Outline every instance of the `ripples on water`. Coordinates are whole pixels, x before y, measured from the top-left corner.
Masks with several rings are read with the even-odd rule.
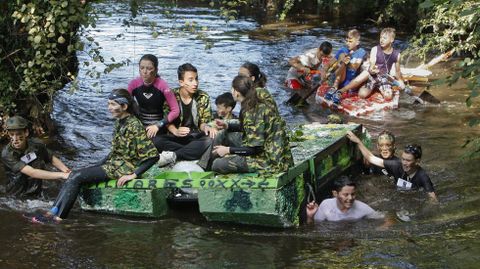
[[[424,148],[423,166],[429,171],[436,187],[441,205],[426,207],[423,193],[406,194],[395,192],[390,183],[379,177],[364,177],[359,188],[359,198],[376,208],[392,215],[401,210],[408,210],[411,222],[398,222],[389,230],[381,231],[379,221],[363,221],[355,223],[325,223],[288,230],[275,230],[208,223],[197,213],[185,213],[181,216],[162,220],[134,220],[73,211],[70,219],[57,226],[32,225],[22,219],[20,212],[32,212],[40,208],[47,208],[52,202],[34,201],[15,201],[2,197],[0,201],[1,221],[0,236],[3,248],[0,254],[0,265],[4,268],[56,267],[69,268],[318,268],[326,267],[345,268],[357,267],[362,268],[380,267],[399,268],[475,268],[480,246],[474,239],[478,237],[479,177],[475,162],[460,160],[465,136],[478,136],[478,130],[466,128],[465,123],[473,114],[462,105],[466,90],[453,91],[446,88],[433,88],[431,92],[442,97],[443,103],[437,106],[413,106],[408,99],[403,99],[399,110],[381,113],[376,116],[349,120],[364,124],[374,136],[384,129],[389,129],[397,135],[399,151],[404,143],[419,142]],[[152,40],[150,29],[141,21],[128,29],[120,25],[122,21],[129,18],[128,6],[121,3],[96,4],[98,10],[112,11],[112,17],[102,16],[94,29],[88,29],[102,48],[104,59],[129,60],[133,63],[114,71],[98,80],[86,76],[87,69],[81,68],[79,75],[79,89],[72,94],[68,86],[56,96],[53,116],[59,126],[60,136],[58,142],[68,148],[74,148],[75,154],[66,160],[69,166],[77,168],[95,164],[108,153],[113,123],[106,106],[106,97],[112,88],[125,87],[132,78],[138,75],[137,62],[144,52],[158,55],[160,62],[160,75],[173,87],[177,87],[176,68],[187,61],[199,68],[200,88],[209,92],[212,99],[219,94],[230,89],[230,84],[240,65],[247,60],[257,63],[267,75],[269,88],[280,106],[282,114],[291,125],[306,121],[323,121],[328,112],[315,107],[300,111],[282,104],[290,96],[283,88],[283,79],[288,68],[287,59],[328,39],[339,49],[346,30],[328,27],[316,28],[277,41],[262,41],[249,38],[249,31],[256,29],[257,24],[251,20],[244,20],[225,22],[217,16],[217,11],[206,8],[165,8],[145,3],[141,15],[162,26],[159,37]],[[196,39],[197,34],[180,31],[187,20],[208,28],[198,30],[205,36],[205,40],[214,42],[214,47],[206,51],[204,41]],[[100,69],[85,53],[78,53],[80,62],[86,61]],[[366,48],[376,43],[376,37],[363,38]],[[94,82],[100,82],[100,88],[93,87]],[[168,16],[163,13],[168,9],[173,15]]]

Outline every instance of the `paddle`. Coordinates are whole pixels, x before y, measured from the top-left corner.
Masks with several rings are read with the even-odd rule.
[[[414,96],[412,92],[406,90],[405,92],[411,96],[415,97],[415,101],[413,102],[417,102],[421,104],[424,104],[424,102],[428,102],[434,104],[439,104],[440,100],[435,97],[426,90],[423,90],[418,96]],[[439,55],[439,56],[433,58],[432,60],[425,64],[422,64],[416,67],[418,69],[428,69],[434,65],[442,61],[445,61],[452,56],[456,49],[452,49],[448,51]]]
[[[338,61],[335,61],[327,71],[327,74],[324,79],[323,79],[318,83],[315,82],[317,81],[313,81],[308,88],[308,92],[303,97],[299,94],[295,92],[286,102],[286,104],[288,104],[296,106],[303,106],[307,104],[306,99],[312,95],[313,93],[317,91],[318,86],[322,85],[329,77],[338,64]],[[320,71],[318,70],[312,70],[311,69],[310,74],[316,74],[320,75]]]
[[[439,104],[440,102],[438,99],[425,90],[418,96],[415,96],[412,90],[409,86],[405,86],[404,92],[411,96],[415,99],[414,103],[415,102],[422,104],[426,104],[424,103],[427,102],[435,104]],[[385,75],[390,82],[391,82],[393,86],[397,86],[400,84],[399,83],[394,77],[389,74],[385,74]]]
[[[416,68],[421,69],[428,69],[434,65],[442,61],[446,61],[448,58],[452,56],[455,50],[456,49],[451,49],[451,50],[441,54],[438,56],[434,58],[429,62],[426,64],[422,64],[416,67]]]

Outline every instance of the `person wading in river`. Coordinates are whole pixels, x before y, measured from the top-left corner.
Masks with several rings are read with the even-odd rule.
[[[379,153],[378,157],[382,158],[384,160],[390,160],[401,161],[395,154],[396,147],[395,144],[395,136],[391,132],[384,130],[378,135],[377,142],[377,149]],[[367,160],[366,164],[370,174],[379,175],[384,175],[393,178],[393,175],[389,174],[387,170],[384,167],[383,169],[377,166],[369,164]]]
[[[71,171],[61,160],[52,154],[41,141],[35,138],[29,138],[29,132],[27,120],[20,116],[13,116],[8,119],[6,123],[6,127],[10,142],[2,149],[1,160],[4,166],[6,177],[6,193],[17,198],[38,198],[42,192],[42,179],[47,180],[63,180],[67,179]],[[61,172],[46,171],[46,164],[51,164]]]
[[[117,186],[121,187],[127,182],[136,178],[146,171],[157,162],[159,157],[156,149],[152,142],[148,137],[142,124],[136,116],[136,103],[126,89],[114,89],[108,97],[108,109],[114,118],[116,119],[111,147],[111,151],[103,165],[84,168],[80,170],[72,172],[66,182],[65,182],[50,211],[45,214],[40,214],[32,218],[31,221],[39,223],[52,222],[58,222],[67,217],[78,195],[82,184],[100,182],[110,179],[117,179]]]
[[[435,203],[438,202],[437,199],[432,182],[424,169],[419,165],[422,155],[422,148],[418,145],[408,145],[405,147],[400,160],[385,160],[374,155],[370,152],[356,135],[350,131],[347,131],[347,136],[351,141],[357,144],[362,154],[367,161],[376,166],[384,168],[396,179],[396,185],[399,190],[411,190],[421,188],[426,192],[430,200]]]
[[[333,198],[323,200],[320,205],[314,202],[308,203],[306,207],[307,221],[308,224],[313,223],[315,221],[350,221],[364,218],[379,219],[383,219],[385,215],[376,211],[366,204],[360,201],[356,200],[356,184],[346,176],[342,176],[334,181],[334,188],[332,191]]]

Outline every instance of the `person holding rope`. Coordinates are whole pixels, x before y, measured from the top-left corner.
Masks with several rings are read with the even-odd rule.
[[[376,211],[365,203],[360,201],[356,200],[356,183],[350,180],[350,178],[346,176],[342,176],[333,182],[334,187],[332,191],[333,198],[323,200],[319,206],[315,201],[309,201],[306,207],[307,223],[308,224],[314,223],[316,221],[352,221],[365,218],[376,219],[383,219],[385,216],[381,213]]]

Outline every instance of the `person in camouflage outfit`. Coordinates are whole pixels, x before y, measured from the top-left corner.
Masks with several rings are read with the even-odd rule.
[[[35,216],[32,221],[39,222],[45,222],[50,220],[54,220],[58,221],[67,217],[78,195],[82,184],[100,182],[110,179],[117,179],[117,186],[121,187],[127,182],[138,177],[158,161],[158,153],[152,141],[148,138],[145,130],[141,122],[136,116],[136,105],[133,99],[126,89],[116,89],[109,95],[108,108],[113,117],[117,119],[115,123],[113,139],[111,146],[111,151],[103,165],[99,166],[88,167],[71,173],[71,174],[63,186],[53,205],[53,208],[46,214]]]
[[[177,71],[180,87],[173,89],[180,108],[180,115],[168,126],[169,134],[160,136],[156,144],[159,145],[159,151],[163,152],[160,155],[159,166],[164,166],[178,160],[197,160],[203,155],[210,146],[212,142],[212,138],[216,136],[217,130],[207,124],[212,121],[212,113],[209,95],[204,91],[198,89],[198,76],[197,69],[192,65],[187,63],[178,67]]]
[[[276,173],[286,172],[289,166],[293,165],[293,158],[290,150],[285,121],[279,115],[275,108],[270,106],[264,101],[258,98],[252,80],[248,77],[239,75],[233,79],[232,86],[232,94],[236,100],[241,102],[242,108],[240,114],[240,124],[228,123],[217,121],[218,125],[231,131],[240,130],[243,132],[242,143],[242,147],[237,147],[215,146],[213,153],[221,157],[214,160],[212,166],[212,170],[219,173],[243,173],[247,172]]]
[[[8,118],[5,126],[10,140],[9,144],[3,148],[0,159],[4,166],[5,176],[6,181],[5,188],[6,194],[18,198],[24,198],[28,199],[37,198],[42,196],[42,180],[60,180],[62,181],[67,179],[71,171],[67,166],[48,149],[42,141],[36,138],[30,138],[30,133],[27,120],[19,115]],[[58,171],[48,171],[47,163],[58,169]]]

